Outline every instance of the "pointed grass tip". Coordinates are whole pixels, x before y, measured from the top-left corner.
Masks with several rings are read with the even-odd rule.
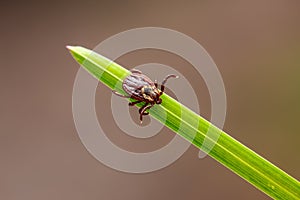
[[[66,44],[66,48],[69,50],[72,50],[74,47],[75,46],[67,45]]]

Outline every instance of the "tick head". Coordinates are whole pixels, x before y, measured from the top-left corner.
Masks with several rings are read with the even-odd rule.
[[[160,98],[161,93],[162,94],[161,90],[158,89],[158,88],[150,86],[147,86],[143,87],[141,91],[142,91],[142,94],[145,99],[151,102],[155,102],[156,104],[160,104],[162,102]]]

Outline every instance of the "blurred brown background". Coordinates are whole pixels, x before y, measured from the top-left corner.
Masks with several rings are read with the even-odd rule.
[[[71,107],[73,82],[79,66],[72,58],[64,47],[68,44],[76,44],[92,48],[111,35],[136,27],[156,26],[174,29],[192,37],[205,47],[218,66],[223,78],[227,93],[228,109],[224,130],[274,163],[299,180],[300,174],[299,140],[300,96],[300,2],[291,0],[285,1],[255,1],[246,2],[232,1],[206,1],[172,2],[150,1],[152,2],[124,1],[115,2],[109,1],[63,1],[1,2],[0,18],[1,24],[1,50],[0,85],[1,91],[0,108],[0,199],[6,200],[26,199],[131,199],[270,199],[267,196],[209,157],[201,160],[197,158],[198,150],[193,146],[177,161],[168,167],[152,173],[136,175],[119,172],[106,167],[91,156],[81,143],[74,126]],[[129,53],[118,60],[123,66],[133,66],[148,62],[158,62],[173,66],[186,75],[192,74],[188,64],[177,56],[163,52],[147,50]],[[164,146],[175,134],[167,130],[152,138],[145,140],[129,137],[113,126],[110,138],[122,148],[139,151],[146,151]],[[201,114],[209,119],[210,114],[208,93],[202,80],[200,77],[191,81],[194,86],[199,80],[199,88],[195,88],[201,103]],[[97,107],[99,119],[101,120],[101,105],[105,106],[106,96],[111,93],[106,87],[101,94],[97,92]]]

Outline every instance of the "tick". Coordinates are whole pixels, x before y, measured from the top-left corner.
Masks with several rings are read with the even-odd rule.
[[[158,84],[156,80],[154,82],[140,71],[135,69],[131,69],[131,74],[124,79],[122,85],[123,90],[128,94],[126,96],[115,91],[112,92],[118,96],[125,98],[131,98],[137,101],[131,102],[130,101],[129,106],[133,106],[138,103],[144,102],[144,105],[139,109],[140,119],[140,123],[142,123],[143,119],[143,115],[148,115],[149,113],[150,112],[145,112],[148,110],[156,104],[161,104],[163,100],[159,97],[163,94],[165,88],[165,84],[169,78],[178,78],[178,76],[173,74],[167,75],[162,82],[162,83],[159,90],[158,85]]]

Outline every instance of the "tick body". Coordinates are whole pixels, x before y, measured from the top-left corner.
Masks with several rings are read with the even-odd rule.
[[[171,74],[166,76],[161,85],[159,89],[156,81],[154,82],[148,77],[141,72],[141,71],[133,69],[132,71],[131,69],[131,74],[124,79],[122,85],[123,89],[127,94],[128,95],[123,95],[118,93],[115,91],[112,92],[121,97],[135,99],[136,101],[128,103],[130,107],[138,103],[144,102],[144,104],[139,110],[140,117],[140,121],[142,124],[143,116],[144,115],[148,115],[149,113],[150,112],[145,112],[148,110],[156,104],[161,104],[163,100],[159,97],[163,94],[165,88],[165,84],[169,78],[178,78],[178,76]]]

